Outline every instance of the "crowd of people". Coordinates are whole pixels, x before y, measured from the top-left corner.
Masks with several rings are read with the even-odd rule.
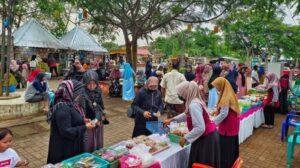
[[[70,71],[66,74],[55,92],[49,88],[48,81],[52,74],[42,72],[36,68],[35,59],[30,64],[31,71],[26,79],[30,79],[25,94],[25,101],[30,102],[44,101],[49,123],[51,125],[48,157],[47,162],[54,164],[84,152],[92,152],[103,147],[104,138],[103,134],[104,124],[110,124],[106,116],[102,90],[99,86],[99,81],[107,79],[111,81],[109,92],[110,97],[122,97],[126,101],[133,101],[131,106],[134,113],[134,129],[131,137],[151,134],[146,128],[146,121],[157,121],[163,113],[167,112],[167,118],[163,124],[168,125],[173,121],[186,121],[189,133],[180,139],[180,146],[187,142],[192,143],[189,160],[189,168],[194,163],[202,163],[213,167],[230,168],[239,156],[239,142],[238,137],[240,120],[239,116],[241,112],[239,107],[238,98],[246,95],[249,88],[248,83],[251,83],[253,88],[267,91],[267,98],[264,102],[265,128],[274,128],[274,114],[279,108],[281,113],[287,113],[287,93],[290,87],[289,72],[285,71],[280,79],[272,72],[266,73],[256,66],[252,70],[244,64],[234,64],[221,59],[207,64],[198,63],[194,66],[188,64],[184,73],[179,73],[179,62],[175,61],[171,64],[171,70],[168,71],[166,66],[160,65],[154,68],[150,59],[146,64],[145,71],[134,71],[130,64],[122,60],[117,64],[111,62],[109,72],[103,62],[98,64],[94,69],[92,64],[83,64],[77,58],[73,61]],[[5,156],[3,152],[9,151],[14,158],[13,165],[26,164],[28,162],[21,161],[17,155],[10,147],[12,133],[6,129],[0,129],[0,162]],[[54,73],[58,74],[52,59],[50,64]],[[138,93],[135,92],[135,85],[140,86]],[[247,81],[249,75],[251,82]],[[279,99],[284,103],[279,104]],[[8,144],[3,147],[2,143]],[[212,120],[210,116],[215,116]]]
[[[239,138],[238,138],[240,119],[239,118],[241,112],[239,106],[238,99],[246,95],[248,90],[253,88],[267,92],[267,97],[263,103],[264,107],[265,123],[262,127],[270,129],[274,127],[274,114],[277,112],[284,114],[288,113],[287,94],[291,84],[288,70],[283,70],[283,75],[279,80],[276,74],[271,72],[265,73],[263,67],[255,65],[252,69],[244,64],[238,64],[230,63],[222,59],[205,65],[200,63],[195,66],[189,65],[186,66],[186,72],[183,74],[179,72],[179,63],[175,61],[172,65],[172,70],[164,74],[160,80],[156,77],[157,69],[151,70],[151,62],[146,67],[146,78],[148,79],[144,88],[140,90],[137,96],[132,103],[133,110],[136,111],[134,132],[132,136],[147,135],[151,134],[146,128],[146,121],[157,121],[159,116],[163,111],[167,111],[167,118],[163,124],[168,125],[173,121],[181,122],[186,121],[189,133],[180,139],[180,143],[182,146],[187,142],[192,143],[189,160],[189,168],[194,163],[202,163],[213,167],[230,168],[239,157]],[[166,109],[162,110],[162,103]],[[210,115],[215,117],[211,119]]]

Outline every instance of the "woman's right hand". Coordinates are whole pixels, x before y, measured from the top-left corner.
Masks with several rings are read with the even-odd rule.
[[[169,126],[172,121],[172,119],[166,119],[163,124],[164,124],[165,128],[168,124]]]
[[[151,118],[151,113],[149,111],[145,111],[144,114],[143,114],[146,119]]]
[[[87,129],[91,129],[95,128],[95,124],[94,124],[90,122],[86,123],[86,125]]]

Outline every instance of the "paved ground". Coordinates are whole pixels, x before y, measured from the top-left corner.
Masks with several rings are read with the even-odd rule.
[[[255,130],[253,135],[242,144],[240,146],[240,152],[241,156],[244,161],[244,168],[284,168],[286,163],[286,142],[280,142],[280,126],[284,116],[280,115],[276,115],[276,125],[274,129],[269,130],[260,128]],[[11,128],[15,135],[15,142],[14,147],[22,157],[30,161],[30,168],[38,168],[45,164],[46,162],[48,148],[49,134],[49,125],[45,122],[39,122],[37,123],[24,125]],[[108,146],[117,142],[130,138],[133,128],[133,120],[126,117],[126,110],[129,103],[117,98],[109,99],[105,97],[105,104],[111,124],[105,127],[105,146]],[[300,151],[299,146],[295,151],[294,168],[300,168]],[[56,85],[50,84],[54,87]]]

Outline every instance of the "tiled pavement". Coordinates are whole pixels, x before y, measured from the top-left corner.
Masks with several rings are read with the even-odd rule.
[[[280,115],[276,115],[276,128],[269,130],[260,128],[255,130],[253,135],[240,145],[240,154],[244,162],[243,168],[284,168],[286,161],[286,142],[280,142],[280,128],[281,122],[284,116]],[[45,164],[46,162],[48,148],[49,134],[49,126],[45,121],[37,123],[13,127],[11,128],[15,135],[15,142],[14,147],[22,157],[30,161],[30,168],[38,168]],[[126,110],[129,104],[128,102],[121,101],[121,99],[115,98],[109,99],[105,97],[105,104],[111,124],[105,127],[105,146],[108,146],[122,140],[130,138],[133,128],[133,120],[126,117]],[[295,149],[294,168],[300,168],[300,147]]]

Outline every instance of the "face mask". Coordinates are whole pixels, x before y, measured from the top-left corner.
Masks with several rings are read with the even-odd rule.
[[[154,90],[148,89],[149,92],[152,93],[156,90]]]

